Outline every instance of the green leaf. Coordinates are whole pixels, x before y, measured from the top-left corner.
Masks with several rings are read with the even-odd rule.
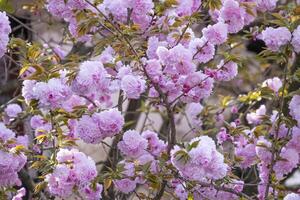
[[[34,193],[37,194],[43,190],[45,187],[46,189],[47,183],[48,182],[43,182],[45,181],[39,183],[35,186],[34,191]]]
[[[23,74],[29,69],[30,65],[24,65],[21,69],[19,73],[19,77],[20,76]]]
[[[261,124],[263,125],[258,125],[254,130],[254,135],[258,138],[260,136],[267,135],[269,132],[269,125],[267,125]]]
[[[171,7],[175,5],[179,5],[178,4],[177,0],[166,0],[164,3],[167,8]]]
[[[0,0],[0,10],[5,11],[8,13],[12,13],[11,14],[15,12],[14,8],[13,7],[12,1],[10,0]]]
[[[110,187],[112,184],[112,179],[108,178],[109,179],[105,179],[104,182],[104,190],[107,191]]]
[[[199,140],[194,142],[193,143],[188,145],[187,149],[188,151],[192,150],[192,149],[197,147],[200,142]]]
[[[185,150],[180,150],[175,153],[175,157],[177,161],[183,161],[184,164],[187,163],[190,158],[188,154]]]
[[[261,91],[261,96],[265,98],[273,98],[274,96],[274,92],[271,88],[267,87],[262,87],[260,91]]]
[[[212,10],[220,9],[222,5],[222,4],[221,0],[207,0],[203,2],[203,6],[207,9]]]
[[[36,161],[32,163],[30,167],[32,169],[39,169],[43,168],[46,164],[46,162],[44,161]]]
[[[192,193],[189,193],[188,196],[188,200],[194,200],[194,197]]]
[[[46,134],[42,134],[38,136],[35,138],[37,140],[38,144],[40,144],[47,140],[47,136],[48,137]],[[39,132],[47,132],[43,130],[40,130],[38,129]]]
[[[227,108],[227,107],[230,103],[232,99],[232,97],[230,96],[223,96],[221,99],[221,103],[220,103],[222,107],[223,108]]]
[[[18,145],[13,148],[9,150],[11,151],[10,152],[18,155],[26,148],[22,145]]]
[[[294,80],[297,80],[295,81],[300,82],[300,69],[297,69],[293,76]]]

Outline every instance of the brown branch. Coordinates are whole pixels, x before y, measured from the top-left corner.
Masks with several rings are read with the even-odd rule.
[[[15,97],[10,100],[6,103],[0,106],[0,112],[4,110],[6,106],[17,101],[21,96],[22,95],[19,95]]]
[[[271,176],[273,172],[273,168],[276,161],[276,155],[278,152],[276,149],[276,148],[275,144],[278,138],[280,127],[281,122],[282,120],[281,116],[283,112],[284,102],[284,91],[287,84],[287,83],[288,63],[286,63],[284,70],[284,81],[282,89],[282,94],[281,94],[279,102],[280,102],[280,110],[278,114],[277,115],[278,118],[276,130],[274,138],[274,140],[272,143],[272,154],[271,159],[270,170],[268,176],[269,181],[267,183],[265,193],[265,200],[267,200],[268,197],[270,184],[272,184],[272,178]]]

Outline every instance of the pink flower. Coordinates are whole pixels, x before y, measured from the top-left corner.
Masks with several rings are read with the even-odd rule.
[[[159,61],[155,59],[152,59],[147,61],[146,70],[148,75],[151,79],[153,82],[158,83],[160,81],[162,74],[162,67]]]
[[[166,144],[162,139],[161,141],[158,137],[158,134],[152,131],[147,130],[142,133],[142,137],[146,139],[147,139],[148,143],[148,151],[152,154],[156,156],[159,156],[162,152],[166,150],[167,145]]]
[[[19,113],[23,112],[22,111],[22,108],[17,104],[10,104],[4,109],[6,110],[4,110],[7,116],[13,118],[17,117]]]
[[[164,72],[171,75],[178,74],[186,75],[191,73],[195,71],[196,67],[192,60],[193,53],[191,51],[180,44],[170,49],[170,50],[164,47],[158,47],[157,52],[157,54],[161,62],[165,67]]]
[[[23,199],[22,196],[23,198],[26,194],[26,190],[23,186],[22,188],[18,190],[16,195],[11,199],[14,200],[22,200]]]
[[[193,13],[197,11],[197,10],[200,6],[201,4],[201,0],[179,0],[178,3],[178,5],[176,9],[176,13],[180,16],[189,16],[193,14]]]
[[[64,59],[66,57],[67,53],[67,52],[63,50],[60,46],[56,45],[58,46],[55,46],[53,50],[54,50],[54,51],[58,56],[60,59]]]
[[[141,78],[143,77],[131,75],[127,75],[123,77],[121,81],[121,88],[124,92],[126,96],[130,99],[136,99],[140,98],[140,95],[145,91],[146,87],[146,81]]]
[[[206,38],[196,38],[190,42],[189,47],[190,50],[193,56],[193,59],[197,59],[196,60],[201,63],[206,63],[212,59],[214,59],[213,58],[215,54],[215,49],[214,45],[207,41]]]
[[[277,178],[281,179],[285,175],[286,175],[290,172],[295,168],[296,168],[299,162],[299,152],[298,152],[294,149],[289,149],[283,148],[280,154],[280,158],[281,158],[284,160],[280,160],[275,163],[274,168],[275,173]]]
[[[298,126],[300,126],[300,114],[299,110],[300,104],[300,95],[297,95],[293,96],[293,97],[289,104],[290,114],[298,123]]]
[[[221,144],[225,142],[226,141],[228,141],[232,139],[229,133],[227,133],[227,131],[225,127],[222,127],[218,133],[216,137],[217,137],[217,140],[219,144]]]
[[[72,95],[62,106],[62,108],[69,112],[72,112],[75,107],[80,106],[86,105],[86,99],[83,98],[77,95]]]
[[[0,36],[1,40],[0,41],[0,58],[5,54],[6,50],[6,46],[8,45],[9,39],[9,34],[11,33],[11,29],[9,20],[6,14],[6,12],[0,12]]]
[[[155,36],[151,36],[153,37],[149,37],[147,45],[148,43],[148,48],[146,52],[147,55],[149,59],[157,59],[158,57],[156,53],[158,47],[161,46],[165,46],[167,45],[165,41],[159,41],[159,39]]]
[[[154,3],[150,0],[113,0],[115,1],[108,0],[104,0],[100,7],[107,15],[110,13],[112,14],[115,20],[120,21],[124,23],[127,21],[128,11],[128,9],[132,9],[131,18],[131,19],[134,23],[140,25],[141,29],[145,29],[149,26],[151,21],[151,17],[150,15],[154,6]]]
[[[246,118],[249,124],[257,124],[261,122],[261,118],[266,114],[266,109],[265,105],[261,105],[255,112],[248,113],[246,116]]]
[[[42,107],[53,109],[60,107],[64,104],[63,103],[71,97],[71,89],[61,80],[57,78],[51,78],[47,83],[45,82],[40,82],[36,83],[33,89],[34,94],[36,99],[39,100],[39,105]]]
[[[183,86],[183,91],[186,95],[183,97],[182,98],[183,101],[188,102],[198,102],[202,99],[208,97],[212,92],[214,80],[201,72],[202,71],[197,71],[199,72],[192,73],[185,78]]]
[[[75,126],[75,134],[85,142],[95,144],[100,143],[103,139],[107,137],[111,137],[120,132],[124,124],[124,119],[120,112],[118,110],[114,109],[110,109],[110,110],[99,112],[101,113],[95,113],[91,116],[84,115],[84,116],[80,118],[78,122]]]
[[[70,168],[67,167],[67,165],[59,164],[61,165],[57,165],[52,173],[47,175],[45,179],[47,181],[48,185],[49,192],[53,195],[63,198],[65,198],[71,195],[72,193],[73,188],[76,184],[75,185],[76,175],[77,174],[73,174]]]
[[[115,60],[115,53],[114,49],[110,46],[109,46],[105,48],[102,52],[100,56],[100,61],[103,63],[113,63]]]
[[[72,9],[82,10],[86,8],[87,8],[88,4],[85,0],[68,0],[67,5]]]
[[[67,5],[64,0],[47,0],[47,8],[50,13],[54,16],[59,18],[63,18],[67,19],[71,18],[72,14],[72,12],[71,10]]]
[[[145,149],[146,150],[148,145],[148,141],[140,135],[137,131],[131,130],[129,130],[124,133],[122,141],[121,141],[118,143],[118,147],[122,153],[126,156],[133,158],[136,158],[140,156],[145,153]]]
[[[258,157],[264,165],[267,164],[269,164],[271,162],[272,152],[271,154],[270,149],[272,145],[269,141],[263,138],[259,138],[259,140],[257,142],[256,149],[256,153]]]
[[[143,30],[145,30],[150,24],[151,20],[151,16],[149,16],[153,13],[152,9],[154,8],[154,3],[151,1],[153,0],[133,0],[132,2],[132,6],[131,6],[133,10],[131,16],[134,23],[138,24],[141,28]]]
[[[236,63],[232,61],[225,63],[224,64],[224,60],[222,60],[217,67],[219,68],[215,71],[215,73],[214,78],[219,81],[229,81],[233,79],[233,78],[237,76],[238,72],[238,67],[237,63]]]
[[[298,151],[299,153],[300,151],[300,128],[299,128],[296,126],[292,128],[291,133],[292,137],[288,143],[287,146],[287,148],[292,148]]]
[[[177,184],[177,186],[176,186],[174,191],[176,195],[180,200],[184,200],[188,199],[188,193],[185,189],[182,184]]]
[[[75,79],[72,83],[72,90],[79,95],[83,95],[86,97],[90,98],[92,100],[98,100],[101,102],[107,103],[109,104],[111,92],[110,89],[111,80],[110,82],[110,76],[100,61],[84,61],[79,67],[79,71]]]
[[[3,187],[10,187],[15,185],[20,186],[22,185],[20,184],[22,184],[20,179],[18,178],[18,174],[16,173],[6,173],[2,174],[1,172],[0,177],[0,186]]]
[[[92,187],[92,185],[87,185],[80,189],[80,193],[82,197],[83,197],[87,200],[98,200],[102,198],[102,195],[101,194],[103,190],[103,186],[101,184],[97,183],[95,188]]]
[[[300,195],[295,193],[291,193],[287,195],[286,195],[283,200],[300,200]]]
[[[93,117],[92,117],[85,115],[80,118],[76,127],[75,128],[75,135],[77,136],[85,142],[88,143],[96,144],[101,142],[105,137],[106,136],[102,133]]]
[[[226,23],[228,26],[228,32],[231,33],[236,33],[240,31],[244,26],[245,15],[246,13],[245,9],[241,7],[240,6],[238,2],[234,0],[225,0],[222,7],[220,11],[219,21]]]
[[[292,37],[293,35],[292,40],[292,42],[291,43],[293,47],[295,52],[298,53],[300,53],[300,26],[298,26],[294,31]]]
[[[21,153],[18,155],[17,155],[7,152],[0,150],[0,187],[8,187],[13,186],[20,183],[20,181],[18,178],[18,174],[17,174],[24,166],[26,164],[27,158],[23,153]]]
[[[7,128],[4,124],[5,123],[0,122],[0,141],[1,139],[4,143],[5,142],[15,137],[15,133],[11,130]]]
[[[274,28],[272,27],[267,27],[261,34],[261,38],[265,43],[268,48],[272,51],[277,52],[275,51],[279,51],[280,47],[287,44],[291,39],[291,35],[292,36],[289,30],[285,27]]]
[[[49,131],[53,128],[52,127],[51,123],[47,122],[42,116],[38,115],[35,115],[31,118],[30,123],[31,127],[34,129],[42,129],[48,131]]]
[[[114,183],[117,189],[122,192],[127,194],[133,191],[136,187],[136,183],[135,181],[128,178],[124,178],[126,179],[116,180],[114,180]]]
[[[176,145],[171,152],[171,161],[173,165],[177,168],[182,176],[191,180],[200,181],[207,179],[216,180],[223,178],[226,175],[228,166],[224,163],[224,159],[223,155],[216,150],[216,146],[214,142],[210,137],[206,136],[203,136],[192,139],[189,144],[192,148],[189,150],[181,149]],[[179,150],[181,152],[186,152],[185,158],[178,159],[185,155],[178,155]]]
[[[205,28],[202,31],[203,35],[206,39],[209,42],[214,45],[219,45],[225,42],[226,42],[228,35],[228,25],[222,22],[219,22],[213,25],[209,25]]]
[[[16,137],[16,144],[14,145],[21,145],[25,147],[26,148],[28,148],[29,142],[28,136],[26,135],[22,136],[20,136]]]
[[[262,11],[262,12],[274,10],[276,8],[276,4],[278,0],[257,0],[257,6],[258,10]]]
[[[275,78],[265,80],[262,85],[264,87],[268,87],[274,91],[276,94],[282,86],[282,81],[277,77],[273,77]]]
[[[28,102],[36,97],[36,95],[33,90],[33,89],[37,82],[34,80],[24,80],[23,83],[22,91],[22,95],[27,103],[30,103]]]
[[[127,10],[129,2],[128,0],[113,0],[115,1],[108,0],[104,0],[102,4],[100,6],[101,9],[108,14],[107,12],[109,12],[113,15],[115,20],[125,22],[125,21],[127,18],[128,12]]]
[[[57,158],[58,164],[54,169],[52,173],[48,174],[45,179],[48,184],[48,189],[51,194],[62,198],[66,198],[72,194],[74,189],[78,189],[81,194],[87,197],[87,199],[94,199],[92,197],[101,196],[101,192],[102,190],[101,185],[97,185],[95,192],[89,187],[92,181],[96,178],[97,174],[96,166],[94,161],[89,157],[75,149],[67,150],[62,148],[57,154]]]
[[[93,118],[96,122],[98,126],[102,133],[103,134],[107,137],[111,137],[113,136],[121,131],[124,124],[124,119],[122,115],[121,116],[121,112],[116,109],[112,109],[104,111],[103,111],[99,113],[95,113],[93,116]]]
[[[236,156],[241,158],[242,160],[240,163],[241,168],[246,169],[246,168],[251,166],[255,163],[256,159],[256,152],[255,154],[256,145],[257,144],[248,142],[248,139],[243,136],[240,136],[237,141],[235,141],[236,148],[235,149],[235,154]]]

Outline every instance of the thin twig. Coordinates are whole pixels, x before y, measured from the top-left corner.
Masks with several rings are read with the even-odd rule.
[[[55,52],[53,47],[50,45],[48,41],[47,41],[42,37],[33,29],[18,19],[12,15],[8,13],[6,13],[8,16],[17,22],[25,28],[33,33],[40,39],[49,46],[50,50],[51,48],[53,52]]]

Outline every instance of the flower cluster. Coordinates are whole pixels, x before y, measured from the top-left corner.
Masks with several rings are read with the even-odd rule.
[[[69,150],[65,149],[60,149],[56,157],[58,164],[52,173],[46,176],[46,180],[48,184],[48,188],[50,193],[59,197],[64,198],[68,197],[73,193],[73,189],[77,189],[81,196],[87,199],[92,200],[101,199],[102,185],[97,183],[94,188],[93,181],[97,175],[96,165],[92,159],[84,154],[74,149]]]
[[[299,110],[300,102],[300,95],[295,95],[292,99],[289,105],[290,113],[293,118],[298,122],[298,126],[300,126],[300,114],[298,110]]]
[[[91,116],[85,115],[81,118],[79,119],[77,124],[75,127],[75,134],[85,142],[88,143],[96,144],[101,142],[104,138],[109,137],[113,137],[113,136],[121,131],[124,124],[124,119],[119,111],[115,109],[111,109],[109,110],[103,111],[99,113],[95,113]]]
[[[83,95],[92,100],[105,101],[110,98],[110,81],[109,76],[107,72],[102,63],[103,62],[97,61],[86,61],[82,63],[81,63],[79,67],[79,71],[75,79],[72,83],[72,89],[75,93],[79,95]]]
[[[276,4],[278,0],[258,0],[257,2],[257,6],[259,10],[263,12],[267,11],[271,11],[275,9],[276,8]]]
[[[140,134],[134,130],[129,130],[124,133],[122,140],[118,144],[118,149],[121,151],[125,158],[125,160],[121,161],[120,164],[123,165],[125,170],[122,172],[124,176],[122,179],[116,180],[114,181],[116,188],[120,191],[124,193],[128,193],[133,191],[138,183],[144,183],[144,181],[139,178],[144,176],[143,172],[139,172],[135,170],[135,165],[142,166],[150,164],[150,171],[154,174],[158,172],[158,161],[156,160],[162,153],[166,151],[167,146],[164,141],[160,140],[155,132],[147,130]]]
[[[45,120],[42,116],[38,115],[34,115],[34,117],[33,115],[30,121],[31,128],[35,131],[35,136],[38,136],[46,133],[51,131],[52,129],[52,124]]]
[[[268,87],[274,91],[276,93],[278,93],[279,90],[282,86],[282,81],[277,77],[273,77],[275,78],[265,80],[262,85],[264,87]]]
[[[53,78],[46,82],[39,82],[28,80],[24,81],[24,86],[22,91],[23,97],[24,97],[26,101],[37,100],[39,101],[39,104],[42,108],[53,109],[57,108],[62,107],[65,101],[69,99],[71,95],[71,91],[70,87],[68,87],[62,79],[57,78]]]
[[[188,149],[183,149],[178,146],[175,146],[171,153],[171,160],[173,164],[179,171],[182,176],[190,180],[201,181],[217,180],[225,177],[228,171],[228,165],[224,163],[224,157],[221,153],[217,151],[215,143],[210,137],[206,136],[201,136],[191,140],[189,144]]]
[[[69,22],[69,30],[72,36],[74,37],[78,37],[78,24],[76,18],[75,12],[73,11],[79,10],[83,10],[87,8],[88,8],[88,3],[84,0],[70,0],[66,1],[62,0],[47,0],[47,8],[50,13],[54,16],[59,18],[63,18],[65,21]],[[78,38],[79,41],[87,41],[91,38],[87,35],[85,35]]]
[[[11,33],[11,29],[9,20],[5,12],[0,12],[0,44],[0,59],[3,56],[6,51],[6,47],[9,41],[9,34]]]
[[[300,53],[300,26],[298,26],[294,31],[292,35],[292,39],[291,43],[293,47],[295,52],[298,53]]]
[[[22,112],[22,108],[17,104],[9,104],[4,110],[3,122],[5,122],[7,124],[12,120],[16,119],[21,112]]]
[[[152,19],[151,14],[153,13],[154,3],[150,0],[142,0],[144,1],[138,0],[118,0],[116,1],[104,0],[102,4],[99,5],[100,9],[107,15],[112,14],[115,19],[116,20],[125,23],[127,20],[129,14],[134,23],[139,25],[141,29],[146,29],[150,24]],[[132,10],[130,14],[128,12],[130,11],[128,10]]]
[[[144,92],[145,92],[145,80],[138,76],[134,76],[133,74],[128,74],[124,76],[123,76],[121,80],[121,88],[124,92],[126,96],[130,99],[139,99],[141,94]]]
[[[264,30],[262,32],[258,37],[258,38],[263,40],[268,48],[270,50],[274,52],[279,52],[281,47],[288,44],[290,42],[293,48],[293,49],[296,53],[300,52],[299,47],[300,49],[300,30],[299,25],[292,33],[285,27],[277,27],[279,28],[268,27]]]
[[[15,147],[19,145],[23,145],[23,144],[19,142],[29,143],[27,142],[26,142],[27,138],[22,136],[20,136],[16,137],[16,133],[9,129],[1,122],[0,123],[0,137],[1,147],[3,144],[3,148],[1,148],[0,153],[0,186],[3,187],[7,187],[17,185],[21,186],[21,182],[18,177],[18,173],[24,166],[26,164],[27,158],[22,152],[16,153],[12,153],[12,151]]]
[[[283,198],[285,199],[283,200],[296,200],[300,199],[300,195],[295,193],[291,193],[289,194]]]
[[[229,138],[235,143],[235,155],[240,159],[239,163],[242,168],[246,168],[255,165],[258,158],[259,160],[258,168],[259,174],[260,182],[258,186],[259,198],[264,199],[266,190],[269,181],[270,171],[270,166],[273,158],[271,149],[273,144],[263,136],[258,136],[255,127],[263,124],[263,116],[267,115],[267,113],[265,105],[262,105],[258,110],[247,115],[247,119],[249,123],[254,125],[254,128],[251,130],[245,130],[243,135],[239,136],[231,137]],[[299,157],[299,146],[298,142],[296,142],[299,138],[299,128],[296,126],[289,130],[284,123],[279,127],[273,126],[269,133],[271,135],[276,138],[284,139],[288,141],[286,145],[280,150],[280,153],[277,158],[272,167],[272,170],[274,170],[276,178],[279,180],[281,180],[294,169],[296,168],[300,160]],[[277,111],[273,111],[273,113],[270,119],[273,124],[278,121],[279,116]],[[233,127],[237,124],[233,123],[231,124]]]
[[[265,43],[268,48],[272,51],[279,51],[280,47],[287,44],[289,42],[290,42],[292,36],[289,30],[285,27],[274,28],[272,27],[267,27],[261,34],[261,38]]]
[[[197,102],[211,94],[214,80],[200,71],[196,71],[196,66],[193,62],[193,54],[191,50],[184,47],[184,46],[180,44],[170,49],[162,46],[158,46],[156,53],[158,57],[158,60],[149,60],[147,64],[146,69],[148,75],[154,83],[155,82],[161,88],[162,92],[167,93],[170,101],[177,99],[178,97],[182,97],[181,99],[186,102]],[[153,93],[158,92],[152,87]],[[164,69],[161,68],[164,66]]]

